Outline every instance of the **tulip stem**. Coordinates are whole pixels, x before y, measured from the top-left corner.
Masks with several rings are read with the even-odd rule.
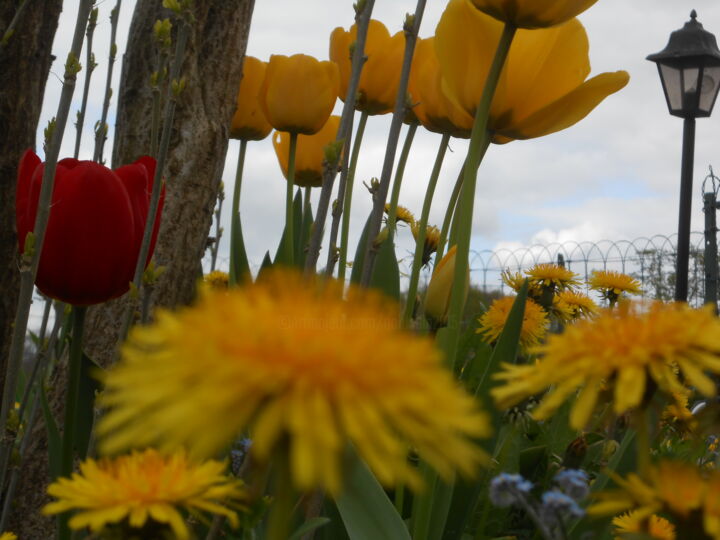
[[[68,381],[64,419],[60,473],[61,477],[70,477],[73,469],[73,460],[76,438],[76,422],[78,414],[78,405],[82,368],[82,342],[85,316],[87,308],[83,306],[72,306],[72,323],[73,333],[68,362]],[[70,539],[70,534],[67,522],[69,516],[65,514],[59,517],[59,539]]]
[[[487,128],[491,104],[517,28],[506,23],[503,30],[485,85],[482,96],[476,111],[469,148],[464,167],[462,191],[458,201],[457,216],[457,254],[448,317],[447,338],[444,342],[447,363],[454,368],[459,338],[460,327],[466,293],[466,277],[469,267],[469,252],[472,228],[475,193],[479,166],[491,141]]]
[[[101,118],[95,129],[95,138],[94,161],[102,163],[105,143],[107,139],[107,133],[108,129],[107,120],[112,93],[112,83],[113,71],[117,53],[117,46],[116,41],[119,13],[122,0],[118,0],[110,15],[111,26],[110,49],[104,98]]]
[[[426,0],[418,0],[414,16],[407,18],[404,27],[406,42],[401,74],[394,109],[379,186],[377,191],[373,196],[374,205],[369,220],[367,241],[364,247],[365,252],[364,263],[361,276],[361,285],[367,287],[370,282],[376,256],[379,248],[374,241],[379,234],[393,168],[401,127],[408,108],[407,93],[410,71],[416,43],[426,4]]]
[[[288,164],[286,194],[286,218],[285,229],[283,239],[284,263],[289,266],[294,265],[294,247],[293,206],[295,167],[295,163],[298,133],[292,132],[290,138]]]
[[[153,232],[157,216],[162,185],[162,174],[166,164],[175,109],[177,101],[178,93],[173,91],[173,82],[180,82],[180,74],[190,30],[189,24],[184,18],[180,16],[178,35],[167,93],[164,113],[162,134],[153,182],[152,191],[141,246],[136,264],[133,282],[139,292],[142,285],[142,278],[148,257]],[[134,314],[134,300],[130,305],[126,315],[120,339],[122,342],[126,338]]]
[[[87,104],[91,79],[93,73],[96,66],[94,54],[92,48],[94,33],[97,23],[98,8],[94,8],[91,12],[86,32],[87,41],[86,54],[86,62],[85,77],[80,109],[77,114],[76,127],[76,134],[74,154],[74,158],[78,159],[79,155],[83,129],[87,108]]]
[[[359,157],[360,150],[367,122],[369,115],[364,110],[361,114],[358,126],[356,132],[348,170],[343,167],[339,188],[338,197],[338,206],[342,205],[342,225],[340,237],[340,248],[338,264],[338,278],[341,282],[345,280],[347,265],[347,254],[349,237],[350,215],[352,203],[355,173]],[[336,229],[336,221],[339,217],[336,218],[333,213],[333,229]],[[331,250],[336,245],[331,236]],[[343,175],[347,175],[346,184],[343,186]],[[332,275],[333,270],[331,267],[327,275]]]
[[[46,157],[36,216],[32,236],[29,233],[25,243],[25,251],[20,258],[20,273],[21,279],[11,344],[6,370],[0,412],[0,463],[4,465],[0,471],[0,488],[5,485],[8,459],[12,446],[12,441],[6,431],[8,418],[16,397],[16,388],[24,351],[25,339],[33,292],[49,216],[58,157],[71,105],[79,68],[78,59],[81,53],[84,33],[92,6],[94,0],[81,0],[78,9],[76,24],[71,47],[65,67],[64,79],[55,120],[49,128]]]
[[[405,309],[403,315],[403,326],[407,326],[411,318],[415,308],[415,303],[419,279],[419,275],[423,262],[423,256],[425,252],[425,246],[427,227],[432,201],[450,138],[450,134],[443,134],[426,192],[419,224],[417,227],[416,244]]]
[[[361,8],[356,13],[355,19],[357,27],[357,33],[353,55],[351,73],[345,98],[339,126],[336,141],[343,141],[342,153],[346,152],[350,146],[352,135],[352,122],[362,68],[366,60],[365,55],[365,46],[369,24],[375,0],[366,0],[357,4]],[[327,166],[323,172],[323,180],[319,198],[314,227],[309,246],[305,266],[305,273],[314,273],[316,268],[323,237],[324,227],[331,199],[334,181],[336,174],[336,168]]]
[[[445,214],[440,234],[440,238],[435,258],[434,266],[436,266],[444,255],[444,249],[447,243],[448,234],[461,189],[464,173],[464,164],[460,171],[452,192]]]
[[[396,226],[397,216],[397,209],[399,201],[399,197],[405,168],[414,137],[418,127],[418,123],[414,122],[409,126],[396,171],[388,212],[387,222],[388,230],[388,239],[391,243],[393,240]]]
[[[240,225],[240,200],[244,166],[247,144],[247,139],[241,139],[240,144],[233,195],[231,211],[230,253],[229,278],[229,286],[235,286],[240,280],[240,273],[238,257],[235,247],[238,241],[238,235],[242,233],[237,229]]]

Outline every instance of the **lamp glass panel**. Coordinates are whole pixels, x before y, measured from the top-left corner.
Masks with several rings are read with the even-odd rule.
[[[682,109],[683,102],[682,98],[683,94],[683,89],[681,77],[681,70],[664,64],[658,64],[662,82],[669,108],[672,111],[678,111]]]
[[[697,67],[687,67],[682,70],[683,103],[682,108],[685,113],[692,113],[698,109],[699,93],[698,91],[701,69]]]
[[[703,71],[699,104],[699,108],[702,113],[709,116],[712,111],[715,102],[720,88],[720,66],[714,66],[712,67],[705,67]]]

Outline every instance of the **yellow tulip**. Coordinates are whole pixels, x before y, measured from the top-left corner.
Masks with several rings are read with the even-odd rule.
[[[308,55],[297,54],[292,56],[272,55],[268,64],[265,78],[260,93],[260,103],[267,119],[276,130],[298,133],[309,135],[317,132],[324,126],[334,107],[339,85],[339,75],[337,66],[331,61],[320,61]]]
[[[260,90],[265,76],[267,64],[251,56],[246,56],[243,63],[243,77],[241,81],[237,97],[237,107],[231,122],[230,137],[235,139],[254,140],[261,140],[268,136],[272,128],[261,109],[259,99]]]
[[[330,143],[335,141],[340,122],[340,116],[332,115],[321,130],[312,135],[298,135],[295,166],[295,185],[306,187],[319,187],[322,183],[323,163],[325,159],[324,149]],[[273,143],[279,163],[285,177],[287,178],[288,163],[290,140],[290,133],[276,131],[273,136]]]
[[[509,23],[516,27],[530,29],[550,27],[563,23],[575,17],[593,5],[598,0],[471,0],[475,7],[487,14],[492,16],[501,21]]]
[[[604,73],[585,81],[590,71],[588,52],[589,45],[585,29],[576,18],[561,25],[541,30],[517,30],[491,107],[488,128],[493,135],[493,142],[505,143],[515,139],[527,139],[547,135],[570,127],[585,117],[609,95],[622,89],[630,79],[626,71]],[[469,0],[450,0],[436,29],[435,46],[442,77],[442,89],[446,96],[473,117],[482,94],[486,79],[503,27],[501,23],[473,8]]]
[[[452,246],[447,253],[437,265],[434,271],[426,292],[424,306],[424,310],[426,317],[432,321],[435,325],[444,326],[447,322],[453,282],[455,270],[456,250],[457,246]],[[469,270],[466,278],[465,295],[466,297],[469,287]]]
[[[400,31],[392,36],[380,21],[370,20],[365,48],[366,61],[362,69],[358,90],[359,95],[356,109],[372,115],[386,114],[393,111],[398,90],[405,45],[404,33]],[[355,43],[357,36],[356,24],[348,32],[339,26],[332,33],[330,39],[330,59],[337,64],[340,71],[340,86],[338,95],[343,101],[346,96],[351,73],[351,63],[350,46]]]
[[[408,87],[408,92],[413,105],[412,112],[420,123],[430,131],[469,139],[474,119],[466,111],[447,98],[441,90],[441,79],[439,65],[435,51],[434,38],[419,39],[416,45]]]

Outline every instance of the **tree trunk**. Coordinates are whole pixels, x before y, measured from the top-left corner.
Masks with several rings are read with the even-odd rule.
[[[166,183],[166,199],[154,258],[157,265],[167,267],[154,290],[154,305],[170,307],[186,304],[193,298],[196,282],[201,275],[199,262],[203,256],[227,149],[229,123],[234,111],[241,73],[241,61],[245,52],[254,0],[206,0],[195,2],[195,19],[188,43],[182,74],[187,83],[176,108],[169,153],[164,172]],[[148,83],[151,73],[155,71],[156,45],[151,33],[154,21],[168,16],[158,0],[138,0],[130,31],[120,87],[113,162],[114,167],[131,162],[150,151],[152,92]],[[125,300],[121,299],[89,311],[86,352],[101,365],[107,366],[115,359]]]
[[[28,4],[18,20],[17,26],[6,47],[0,46],[0,149],[0,253],[0,355],[0,389],[3,385],[7,358],[18,298],[19,278],[17,252],[18,248],[15,223],[15,198],[17,166],[21,156],[27,148],[34,148],[38,123],[47,79],[52,60],[51,47],[57,27],[62,0],[28,0]],[[0,37],[4,34],[19,7],[17,0],[0,0]]]
[[[192,297],[212,218],[212,214],[226,154],[230,121],[234,111],[253,8],[255,0],[196,0],[193,10],[195,19],[190,33],[182,73],[187,82],[176,108],[169,152],[164,173],[166,184],[166,199],[155,255],[155,263],[168,268],[155,287],[155,304],[171,307],[189,302]],[[159,0],[137,0],[132,20],[120,83],[113,163],[115,167],[129,163],[150,151],[150,132],[152,96],[149,80],[155,69],[156,47],[152,29],[154,21],[171,16]],[[52,538],[55,521],[41,516],[39,512],[47,482],[47,445],[44,432],[36,429],[34,447],[25,456],[12,524],[19,538]],[[116,357],[119,332],[125,301],[120,299],[88,310],[84,351],[102,366],[109,366]],[[64,398],[63,370],[59,370],[59,380],[54,382],[50,397],[53,408],[60,411]]]

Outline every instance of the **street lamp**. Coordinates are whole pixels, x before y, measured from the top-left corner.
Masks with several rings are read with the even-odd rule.
[[[684,119],[678,237],[675,296],[676,301],[687,301],[688,287],[688,272],[694,152],[695,136],[695,118],[710,116],[720,88],[720,53],[715,36],[705,30],[697,20],[697,14],[694,9],[691,13],[691,20],[686,23],[683,28],[672,33],[667,46],[663,51],[648,56],[647,59],[657,64],[670,114]]]

